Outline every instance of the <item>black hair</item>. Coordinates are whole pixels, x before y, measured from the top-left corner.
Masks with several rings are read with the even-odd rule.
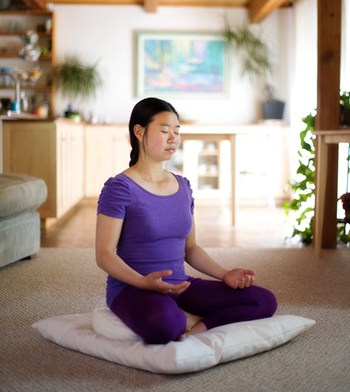
[[[142,100],[137,103],[132,110],[129,122],[129,134],[130,138],[131,148],[129,167],[135,165],[139,157],[139,143],[137,138],[134,133],[134,128],[137,124],[146,129],[149,123],[152,122],[154,116],[161,112],[170,112],[174,113],[179,120],[179,115],[175,108],[168,102],[154,97],[150,97]]]

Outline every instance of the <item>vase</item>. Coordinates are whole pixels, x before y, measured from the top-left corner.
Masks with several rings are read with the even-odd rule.
[[[350,126],[350,108],[347,108],[342,105],[340,105],[340,124],[343,125]]]
[[[279,119],[279,120],[283,119],[283,115],[285,103],[283,101],[275,100],[268,100],[263,103],[264,120],[265,119]]]

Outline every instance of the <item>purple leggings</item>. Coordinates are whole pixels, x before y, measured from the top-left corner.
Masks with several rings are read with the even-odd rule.
[[[142,290],[129,285],[117,296],[112,305],[111,309],[127,326],[144,339],[147,344],[164,344],[177,339],[186,330],[186,316],[181,309],[192,314],[202,317],[202,321],[208,329],[231,323],[270,317],[274,314],[277,308],[277,302],[275,296],[265,288],[254,286],[242,289],[232,289],[221,281],[207,280],[196,278],[190,278],[191,284],[187,290],[178,296],[162,294],[157,292]]]

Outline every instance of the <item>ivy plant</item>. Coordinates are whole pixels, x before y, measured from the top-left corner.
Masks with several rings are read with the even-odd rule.
[[[306,116],[302,120],[305,125],[305,129],[300,132],[300,146],[298,151],[299,163],[296,174],[296,180],[288,182],[293,194],[292,199],[284,204],[285,210],[288,216],[292,211],[295,218],[291,237],[299,237],[302,243],[306,245],[311,244],[313,237],[313,230],[315,199],[315,136],[313,132],[315,128],[316,111]],[[338,223],[337,233],[339,242],[345,244],[350,244],[350,230],[346,227],[349,223],[347,219],[340,219]],[[350,107],[350,92],[342,92],[340,95],[340,106]],[[350,148],[349,146],[348,167],[348,176],[350,173]],[[349,125],[345,121],[341,125]]]
[[[309,244],[312,242],[315,198],[315,137],[313,133],[315,123],[316,113],[311,113],[302,119],[306,126],[304,130],[300,132],[300,147],[298,151],[299,161],[299,165],[297,169],[297,175],[294,181],[288,182],[293,194],[292,199],[284,204],[285,209],[288,216],[290,211],[293,211],[295,216],[295,223],[293,227],[292,237],[299,236],[303,244]]]

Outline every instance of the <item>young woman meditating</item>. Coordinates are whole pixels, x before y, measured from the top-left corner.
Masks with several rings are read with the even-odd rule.
[[[185,178],[167,171],[163,166],[175,153],[181,141],[179,115],[170,103],[156,98],[146,98],[137,103],[132,111],[129,123],[130,140],[132,148],[129,168],[106,181],[102,190],[98,203],[96,237],[96,263],[108,274],[106,296],[107,305],[128,327],[150,344],[162,344],[175,340],[183,339],[189,334],[200,333],[215,327],[231,323],[269,317],[275,313],[277,306],[275,296],[267,289],[254,285],[255,271],[248,269],[236,268],[228,270],[212,259],[196,242],[194,215],[194,202],[189,181]],[[208,279],[195,278],[185,273],[185,262],[206,275]],[[189,318],[188,313],[195,316]]]

